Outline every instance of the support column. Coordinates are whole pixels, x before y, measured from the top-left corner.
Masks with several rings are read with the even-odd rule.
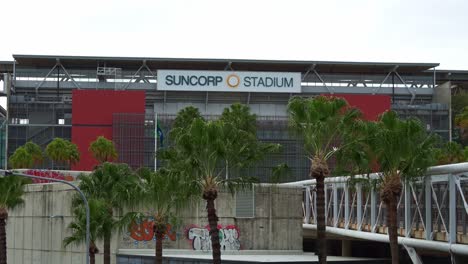
[[[357,224],[357,230],[359,231],[361,230],[362,214],[362,188],[361,184],[357,184],[356,186],[357,198],[356,209],[357,207],[356,217],[357,215],[357,221],[356,226]]]
[[[341,244],[342,246],[341,250],[342,254],[340,254],[344,257],[351,257],[352,255],[352,249],[351,245],[352,241],[351,240],[347,240],[343,239]]]
[[[405,245],[406,246],[404,246],[408,253],[411,259],[413,264],[423,264],[423,263],[416,251],[413,247],[409,247]]]
[[[405,230],[405,235],[406,237],[410,237],[411,233],[411,225],[412,221],[411,214],[411,190],[410,183],[406,182],[404,184],[404,202],[405,206],[404,210]]]
[[[306,194],[305,192],[305,217],[304,222],[305,224],[309,224],[310,222],[311,206],[310,205],[310,186],[307,186],[305,190]]]
[[[454,176],[451,174],[449,174],[449,183],[448,181],[449,189],[449,237],[448,242],[451,243],[456,243],[457,228],[456,223],[456,189]]]
[[[328,205],[329,201],[328,201],[329,199],[327,191],[327,185],[329,184],[325,183],[324,186],[324,201],[325,207],[324,205],[325,210],[324,215],[325,213],[325,225],[327,225],[328,217]]]
[[[431,185],[432,187],[431,179],[432,181],[431,176],[427,176],[425,179],[425,239],[428,240],[432,240],[432,230],[433,226],[432,219],[432,192]]]
[[[333,226],[336,227],[337,227],[338,223],[338,206],[339,208],[338,200],[338,192],[337,183],[334,183],[333,186]]]
[[[371,201],[371,232],[375,232],[375,230],[373,228],[375,225],[377,221],[376,216],[377,218],[377,208],[376,203],[377,195],[375,189],[372,187],[370,195]]]
[[[348,184],[345,183],[344,186],[344,193],[345,197],[344,206],[344,225],[345,229],[349,229],[349,220],[350,222],[349,216],[349,212],[350,208],[349,203],[349,188]]]

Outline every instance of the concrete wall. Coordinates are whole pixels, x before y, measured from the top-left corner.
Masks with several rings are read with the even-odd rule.
[[[63,184],[37,184],[27,186],[24,206],[11,211],[7,224],[8,256],[10,263],[20,264],[39,263],[84,263],[85,250],[83,245],[74,245],[64,248],[61,241],[71,234],[67,227],[72,220],[70,209],[71,198],[75,192]],[[223,192],[218,197],[216,204],[220,224],[224,230],[225,238],[224,242],[228,249],[237,250],[236,245],[240,245],[240,250],[302,250],[302,214],[301,210],[302,194],[301,189],[282,188],[274,186],[256,186],[255,191],[255,218],[237,218],[235,214],[235,197]],[[200,235],[207,224],[205,202],[200,200],[179,214],[182,220],[180,225],[172,229],[169,236],[164,240],[164,247],[174,249],[208,251],[200,246],[207,244],[203,237],[193,237],[198,233]],[[116,232],[112,242],[112,261],[115,263],[117,249],[153,249],[155,244],[154,239],[149,241],[134,239],[130,230],[120,234]],[[102,263],[102,243],[98,243],[101,253],[96,258],[98,264]],[[135,229],[133,235],[140,235],[149,230]],[[149,211],[143,208],[134,208],[145,213]]]
[[[446,82],[435,87],[434,90],[432,100],[433,103],[438,103],[445,104],[449,106],[451,105],[451,82],[449,81],[450,82]]]

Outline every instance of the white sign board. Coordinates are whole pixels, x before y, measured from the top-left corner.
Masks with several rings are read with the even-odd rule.
[[[301,74],[289,72],[251,72],[229,71],[194,71],[172,70],[157,70],[157,89],[169,91],[209,91],[232,92],[256,92],[279,93],[301,93]]]

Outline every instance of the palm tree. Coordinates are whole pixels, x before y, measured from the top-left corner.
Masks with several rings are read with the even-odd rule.
[[[198,109],[192,106],[188,106],[179,111],[176,117],[172,126],[174,128],[186,128],[191,125],[193,120],[197,118],[203,119]],[[175,134],[172,130],[170,134]],[[176,135],[172,135],[173,138]]]
[[[15,169],[22,168],[31,168],[35,164],[42,162],[43,158],[43,153],[40,147],[36,144],[30,141],[28,141],[25,145],[18,147],[13,154],[10,156],[9,161],[10,167]]]
[[[56,138],[50,142],[47,146],[45,151],[47,156],[52,160],[56,162],[65,162],[69,165],[72,165],[80,160],[80,154],[77,146],[73,143],[67,140],[60,138]]]
[[[373,136],[371,134],[370,146],[375,154],[381,172],[380,195],[381,199],[385,204],[388,210],[387,218],[389,239],[393,264],[397,264],[399,260],[398,257],[397,210],[397,203],[402,191],[402,182],[410,182],[423,175],[428,167],[432,165],[434,160],[434,147],[437,139],[432,135],[427,134],[426,130],[419,120],[415,119],[400,120],[394,111],[388,111],[381,115],[377,128]]]
[[[326,245],[325,222],[324,185],[324,179],[330,175],[328,161],[338,152],[352,145],[350,142],[343,142],[344,136],[349,131],[356,119],[360,117],[360,111],[350,108],[345,100],[340,98],[319,96],[315,98],[309,98],[293,97],[288,104],[288,109],[291,127],[304,141],[304,147],[307,156],[311,162],[310,173],[310,177],[316,179],[317,209],[317,235],[319,263],[326,263],[326,258],[327,252]]]
[[[225,108],[221,116],[220,121],[224,123],[223,127],[225,151],[225,178],[228,179],[230,173],[233,169],[246,168],[265,158],[265,155],[278,152],[280,149],[280,144],[274,144],[262,143],[257,140],[256,115],[250,113],[250,108],[247,106],[239,103],[235,103],[228,108]],[[250,147],[247,149],[242,147],[246,145]]]
[[[110,162],[118,158],[114,143],[110,140],[109,140],[102,136],[99,136],[95,141],[91,142],[89,149],[95,159],[101,164],[105,162]]]
[[[9,166],[14,169],[25,168],[30,168],[33,166],[34,162],[32,155],[28,152],[24,146],[21,146],[16,149],[14,153],[10,156],[9,161]]]
[[[105,204],[102,200],[90,199],[88,201],[90,213],[90,244],[88,249],[90,258],[90,263],[95,264],[95,254],[99,252],[99,250],[96,244],[98,240],[102,239],[104,235],[104,229],[113,225],[113,219],[109,215],[106,209]],[[72,243],[77,245],[86,242],[86,212],[83,205],[79,205],[73,210],[74,220],[70,223],[68,227],[72,232],[71,236],[64,238],[63,242],[65,247]]]
[[[444,144],[442,148],[438,149],[435,150],[435,155],[437,160],[437,164],[439,165],[455,163],[463,162],[468,160],[468,157],[465,157],[465,154],[463,149],[461,145],[455,142],[446,142],[448,143]]]
[[[187,205],[190,201],[191,197],[195,194],[189,183],[177,173],[163,169],[153,172],[146,168],[142,168],[138,172],[141,182],[142,187],[137,200],[150,208],[153,219],[153,229],[156,240],[155,251],[155,264],[162,264],[162,242],[167,231],[168,225],[175,226],[177,223],[177,217],[176,212]],[[141,218],[143,214],[135,213],[133,218]]]
[[[34,163],[37,164],[43,161],[44,157],[43,152],[40,146],[36,144],[31,141],[28,141],[24,146],[25,148],[31,155]]]
[[[250,108],[246,105],[238,103],[234,103],[229,108],[225,108],[222,114],[220,119],[226,123],[230,123],[234,125],[238,129],[248,132],[252,134],[256,134],[257,129],[256,124],[256,115],[250,112]]]
[[[6,224],[6,220],[8,217],[8,210],[13,209],[21,204],[25,201],[22,198],[24,192],[23,188],[25,184],[29,183],[29,181],[17,176],[8,176],[6,177],[0,177],[0,264],[7,264],[7,257]]]
[[[106,162],[99,166],[90,174],[80,177],[81,182],[79,186],[88,199],[98,199],[104,202],[106,211],[109,219],[113,219],[113,213],[114,209],[120,210],[124,205],[129,204],[135,201],[136,194],[138,193],[139,182],[137,177],[127,164],[118,164]],[[118,228],[116,221],[111,221],[103,228],[104,254],[104,264],[110,264],[110,247],[112,231]],[[74,200],[74,204],[79,204],[82,202],[77,195]]]
[[[217,167],[226,159],[226,128],[227,124],[221,121],[205,121],[196,117],[188,128],[184,129],[174,127],[172,135],[177,135],[174,139],[173,146],[162,154],[162,158],[168,161],[167,167],[170,169],[181,170],[195,183],[194,188],[202,197],[206,202],[213,254],[213,263],[221,263],[221,256],[218,225],[217,227],[218,219],[214,202],[218,195],[219,189],[225,185],[232,194],[238,189],[247,187],[256,180],[251,177],[240,177],[233,179],[226,179],[221,176],[222,170]],[[248,154],[255,145],[245,144],[239,147],[245,151],[238,151],[241,155],[246,152],[246,157],[252,157]],[[232,130],[235,127],[230,126]]]

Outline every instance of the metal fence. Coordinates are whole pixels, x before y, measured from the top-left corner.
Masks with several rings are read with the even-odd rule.
[[[162,145],[159,140],[155,141],[155,114],[137,114],[119,113],[114,115],[113,120],[113,139],[116,145],[119,156],[119,162],[125,162],[135,169],[143,166],[154,169],[155,163],[158,167],[163,166],[162,161],[157,159],[155,155],[155,150],[167,147],[171,144],[168,135],[176,115],[157,115],[159,124],[163,132],[164,138]],[[284,182],[302,180],[308,177],[309,162],[304,154],[302,143],[288,131],[287,118],[262,116],[257,118],[257,135],[260,141],[271,143],[278,143],[282,145],[282,149],[280,153],[270,154],[262,161],[252,167],[244,169],[238,172],[233,172],[233,178],[239,174],[258,177],[261,182],[270,182],[272,179],[272,169],[282,163],[286,163],[290,169],[291,173],[280,180]],[[211,120],[216,119],[220,116],[205,116],[205,118]]]
[[[468,197],[468,163],[455,164],[432,167],[428,170],[427,174],[417,182],[404,184],[404,189],[398,203],[397,223],[399,236],[406,239],[399,242],[407,243],[441,251],[457,251],[461,254],[468,255],[468,235],[467,231]],[[328,232],[374,240],[378,238],[370,234],[387,234],[387,224],[386,220],[387,208],[379,198],[379,190],[374,188],[364,188],[363,184],[350,185],[350,177],[330,177],[325,180],[325,216]],[[317,222],[317,209],[316,205],[315,180],[309,180],[301,182],[289,183],[285,185],[303,186],[304,190],[303,213],[305,226],[313,228]],[[419,241],[443,242],[448,243],[448,248],[438,243],[420,243]],[[380,174],[370,174],[370,178],[379,178]],[[463,245],[462,247],[452,247],[458,244]]]

